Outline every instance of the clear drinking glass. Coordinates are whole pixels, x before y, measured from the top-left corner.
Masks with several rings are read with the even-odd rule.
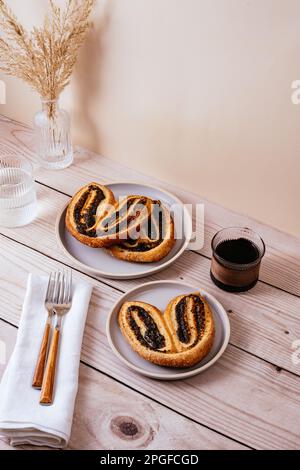
[[[0,155],[0,226],[9,227],[17,227],[27,225],[35,218],[37,211],[37,204],[36,193],[33,174],[33,168],[30,162],[24,157],[12,154],[10,155]]]
[[[36,132],[37,150],[41,165],[46,169],[55,170],[63,169],[71,165],[73,161],[73,152],[70,129],[70,118],[68,112],[60,108],[58,100],[42,100],[42,110],[35,115],[34,121]]]

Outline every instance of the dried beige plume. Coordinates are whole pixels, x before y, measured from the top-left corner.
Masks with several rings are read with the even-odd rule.
[[[10,75],[20,78],[26,82],[46,100],[56,100],[64,88],[68,85],[77,57],[78,51],[84,40],[89,27],[89,17],[95,0],[67,0],[65,8],[61,9],[51,0],[50,3],[51,13],[45,17],[43,27],[35,28],[30,33],[22,26],[4,0],[0,0],[0,70]]]

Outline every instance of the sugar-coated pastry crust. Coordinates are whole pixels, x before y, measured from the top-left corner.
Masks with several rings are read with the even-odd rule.
[[[191,367],[203,359],[209,352],[213,344],[215,332],[213,316],[206,300],[198,292],[186,295],[181,295],[170,301],[164,314],[154,306],[143,302],[126,302],[122,305],[118,317],[119,325],[122,333],[132,348],[144,359],[161,366],[180,368]]]
[[[136,233],[137,229],[148,219],[151,213],[152,204],[152,200],[144,196],[133,195],[125,198],[120,201],[116,201],[114,195],[110,189],[105,186],[95,183],[91,183],[78,191],[72,199],[68,207],[66,217],[66,226],[69,232],[80,242],[88,246],[96,248],[101,248],[108,247],[123,240],[126,240]]]
[[[66,226],[69,232],[80,242],[88,246],[97,248],[103,246],[102,240],[98,239],[95,235],[92,236],[87,234],[92,234],[96,229],[97,220],[105,217],[109,208],[115,204],[115,197],[111,190],[105,186],[93,182],[80,189],[72,199],[68,207],[66,215]],[[85,231],[85,226],[84,222],[79,228],[75,216],[76,211],[84,199],[86,195],[90,194],[89,200],[90,200],[90,206],[95,199],[97,190],[99,193],[99,204],[96,203],[96,213],[91,216],[93,220],[89,227]],[[83,211],[88,208],[89,201],[86,202],[79,213],[84,215]]]
[[[159,202],[163,217],[163,237],[159,240],[151,240],[145,233],[144,237],[142,231],[140,239],[139,239],[131,243],[127,242],[114,245],[108,248],[109,253],[118,259],[130,262],[141,263],[149,263],[158,262],[169,254],[175,244],[174,222],[168,209]]]
[[[130,195],[115,203],[115,204],[104,218],[100,219],[96,227],[97,237],[105,240],[109,240],[108,246],[128,240],[132,237],[139,237],[140,228],[148,220],[151,215],[153,205],[153,201],[149,198],[145,196],[135,195]]]

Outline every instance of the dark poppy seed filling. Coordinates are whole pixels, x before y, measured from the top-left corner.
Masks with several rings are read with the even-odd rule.
[[[159,350],[165,347],[166,344],[164,336],[160,333],[158,328],[155,322],[151,316],[141,307],[133,306],[129,307],[127,315],[129,324],[137,339],[143,346],[152,350]],[[133,311],[137,312],[140,319],[145,325],[146,329],[144,336],[142,334],[140,328],[136,322],[132,314]]]
[[[193,295],[189,296],[194,300],[193,309],[193,313],[197,331],[197,337],[194,344],[198,342],[199,338],[200,340],[203,335],[205,330],[205,311],[204,304],[200,297]]]
[[[78,232],[84,235],[91,237],[96,237],[96,230],[92,228],[94,225],[98,206],[105,197],[103,191],[98,187],[94,185],[90,185],[84,193],[80,198],[76,204],[74,210],[74,218]],[[92,191],[94,192],[94,196],[91,203],[87,208],[84,207]]]
[[[135,252],[145,252],[149,251],[158,246],[161,244],[161,241],[160,241],[153,243],[141,242],[137,243],[136,240],[130,240],[126,246],[126,251]]]
[[[130,239],[122,245],[126,248],[127,251],[134,252],[146,252],[151,250],[155,248],[160,245],[163,241],[165,234],[165,219],[164,214],[161,208],[160,203],[156,203],[151,217],[148,219],[147,226],[147,235],[150,241],[149,242],[143,241],[139,241]]]
[[[153,207],[152,213],[150,218],[148,219],[147,226],[147,234],[149,239],[153,241],[158,241],[162,240],[165,236],[165,215],[161,206],[161,202],[159,201],[155,201]]]
[[[195,295],[191,295],[185,297],[178,302],[175,308],[176,319],[178,327],[177,330],[177,336],[180,342],[185,344],[189,343],[191,337],[186,316],[187,302],[188,299],[192,299],[193,302],[192,307],[192,311],[194,319],[196,329],[197,333],[197,337],[192,347],[197,343],[202,336],[204,332],[205,328],[205,314],[204,305],[200,297]]]
[[[188,343],[190,340],[190,334],[187,321],[186,314],[186,297],[184,297],[184,298],[180,300],[176,306],[175,310],[176,316],[177,326],[178,324],[177,332],[177,336],[180,342],[183,343]]]

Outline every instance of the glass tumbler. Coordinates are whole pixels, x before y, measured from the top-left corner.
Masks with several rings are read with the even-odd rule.
[[[211,270],[210,274],[213,281],[219,288],[229,292],[244,292],[254,287],[258,281],[261,261],[265,253],[265,245],[261,237],[252,230],[248,228],[238,227],[231,227],[220,230],[213,238],[211,243],[212,251],[212,255]]]
[[[33,168],[30,162],[24,157],[11,153],[3,156],[0,151],[0,226],[12,228],[27,225],[34,219],[37,213],[37,200],[33,172]]]

